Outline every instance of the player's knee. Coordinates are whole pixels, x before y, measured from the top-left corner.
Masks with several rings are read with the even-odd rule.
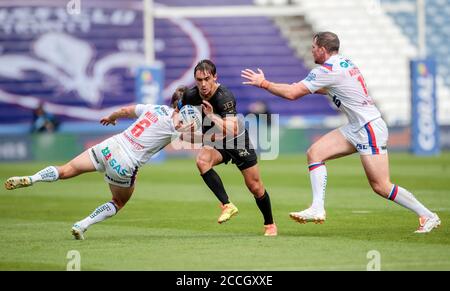
[[[256,197],[261,197],[264,193],[264,188],[262,182],[259,180],[254,180],[247,183],[247,186],[250,192]]]
[[[320,157],[319,157],[317,152],[314,147],[309,147],[306,153],[308,162],[309,163],[320,161]]]
[[[202,155],[199,155],[196,160],[196,164],[198,168],[201,173],[205,173],[207,171],[211,168],[212,168],[212,164],[211,160],[207,157]]]
[[[370,184],[374,192],[381,196],[386,197],[389,195],[389,183],[379,182],[371,182]]]

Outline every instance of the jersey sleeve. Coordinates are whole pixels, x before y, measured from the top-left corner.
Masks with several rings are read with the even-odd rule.
[[[335,74],[331,71],[326,68],[322,67],[317,67],[312,70],[311,71],[306,78],[301,81],[309,90],[311,93],[315,93],[318,90],[322,88],[327,87],[334,84],[335,82]]]
[[[214,109],[215,113],[224,118],[228,115],[233,115],[233,116],[237,114],[236,106],[236,102],[235,98],[232,93],[228,91],[227,93],[222,96],[221,97],[217,103],[217,104]]]
[[[152,108],[153,106],[154,108],[154,105],[148,104],[137,104],[135,107],[135,113],[138,117],[144,113],[146,111]]]

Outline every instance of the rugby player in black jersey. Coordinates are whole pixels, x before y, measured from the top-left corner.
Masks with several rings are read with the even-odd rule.
[[[202,106],[204,115],[202,133],[203,131],[203,145],[196,159],[197,166],[204,181],[221,203],[222,211],[217,223],[225,222],[238,213],[237,207],[230,200],[219,176],[212,167],[222,163],[227,164],[231,161],[242,172],[246,185],[255,198],[256,203],[264,218],[264,236],[277,236],[277,228],[273,220],[269,195],[262,182],[257,162],[257,156],[253,147],[250,142],[248,133],[242,121],[238,118],[236,108],[236,100],[231,91],[217,82],[216,65],[209,60],[202,60],[195,66],[194,73],[196,86],[185,91],[179,106],[190,104],[196,106]]]

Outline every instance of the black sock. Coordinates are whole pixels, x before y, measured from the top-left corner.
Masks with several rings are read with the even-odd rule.
[[[211,190],[222,204],[228,204],[229,202],[229,198],[225,190],[222,182],[221,179],[217,173],[212,169],[211,169],[202,175],[201,175],[204,181]]]
[[[264,225],[273,224],[273,219],[271,207],[270,199],[269,195],[266,190],[264,194],[262,197],[256,198],[255,197],[256,203],[257,205],[263,215],[264,219]]]

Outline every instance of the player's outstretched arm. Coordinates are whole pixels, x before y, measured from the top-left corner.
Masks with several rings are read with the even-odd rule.
[[[135,111],[136,105],[131,105],[129,106],[123,107],[107,116],[103,117],[100,121],[101,124],[106,126],[110,124],[115,125],[117,124],[117,120],[121,118],[137,118]]]
[[[289,100],[295,100],[311,93],[307,87],[303,84],[301,82],[289,84],[269,82],[270,81],[266,80],[263,72],[261,69],[258,69],[258,73],[250,69],[246,69],[241,72],[241,77],[247,80],[242,83],[246,85],[251,85],[262,88],[267,90],[271,93]]]

